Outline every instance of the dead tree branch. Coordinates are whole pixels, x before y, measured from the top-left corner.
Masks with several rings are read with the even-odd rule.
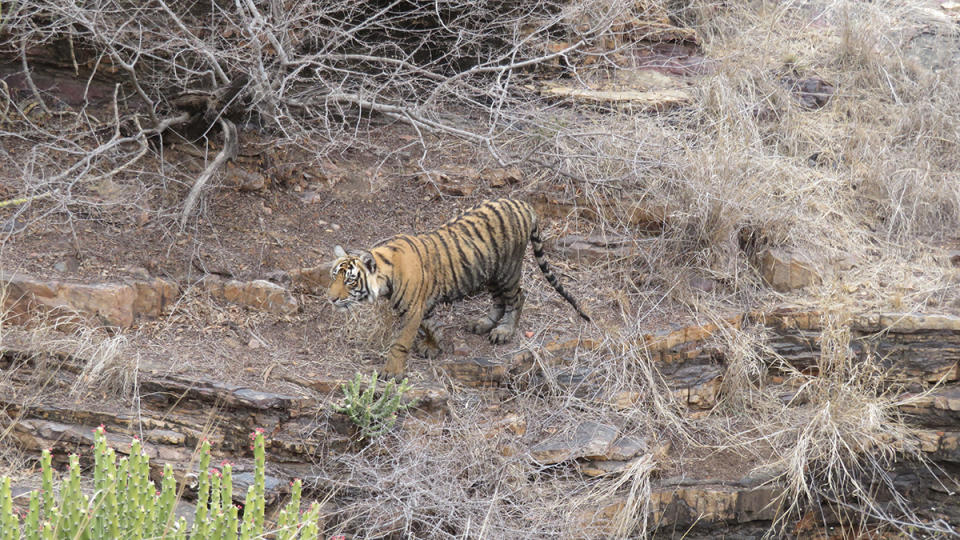
[[[149,117],[152,127],[133,126],[134,133],[101,139],[102,125],[91,125],[81,136],[53,131],[28,117],[23,119],[49,146],[65,153],[67,165],[47,176],[46,182],[76,182],[79,175],[115,176],[127,171],[150,151],[145,139],[177,127],[178,135],[190,139],[204,135],[216,124],[224,131],[225,148],[192,184],[183,206],[176,213],[180,225],[194,210],[205,185],[239,145],[240,126],[254,125],[275,135],[278,145],[318,141],[317,160],[327,152],[364,146],[374,118],[386,118],[411,127],[426,150],[425,134],[454,137],[476,146],[503,166],[532,151],[528,145],[518,154],[515,126],[536,123],[531,105],[540,98],[527,82],[533,69],[557,70],[560,63],[593,47],[633,5],[621,0],[578,0],[573,9],[567,1],[547,0],[513,4],[451,0],[439,2],[345,2],[321,0],[284,7],[276,1],[238,0],[230,5],[185,5],[164,0],[133,5],[119,0],[97,0],[92,3],[56,3],[22,0],[6,19],[7,34],[0,38],[0,54],[7,49],[19,55],[31,94],[47,97],[29,76],[30,63],[43,60],[27,57],[29,45],[54,43],[66,37],[71,50],[63,62],[88,80],[84,92],[91,92],[91,82],[104,74],[124,76],[115,118]],[[82,119],[105,113],[89,106]],[[470,122],[456,122],[456,116],[470,116]],[[73,159],[92,143],[93,150]]]
[[[193,185],[185,202],[180,218],[180,227],[182,231],[185,226],[186,221],[192,212],[201,191],[212,176],[230,159],[236,158],[239,150],[237,129],[234,123],[221,117],[218,122],[221,128],[224,138],[224,145],[213,161],[209,164]]]

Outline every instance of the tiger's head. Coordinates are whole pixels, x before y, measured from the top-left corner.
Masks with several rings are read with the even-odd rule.
[[[362,302],[374,302],[387,287],[387,278],[377,271],[377,264],[372,254],[368,251],[346,253],[342,247],[338,245],[334,250],[337,259],[332,263],[331,270],[332,282],[329,289],[329,295],[334,307],[340,310],[349,309]]]

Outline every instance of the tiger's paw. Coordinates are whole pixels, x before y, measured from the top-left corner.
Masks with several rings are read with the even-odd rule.
[[[384,378],[391,378],[399,380],[403,377],[405,370],[405,360],[397,357],[390,357],[384,366],[383,371]]]
[[[443,350],[439,344],[432,340],[420,340],[414,343],[414,352],[419,356],[432,360],[436,359],[442,354]]]
[[[497,326],[490,331],[489,340],[494,344],[502,344],[511,340],[515,332],[515,328],[503,326]]]
[[[492,320],[487,316],[483,316],[467,327],[467,330],[475,334],[482,335],[490,332],[496,326],[497,322]]]

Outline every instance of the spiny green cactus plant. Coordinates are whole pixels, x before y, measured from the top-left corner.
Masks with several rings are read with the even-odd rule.
[[[201,444],[197,505],[192,529],[184,517],[177,518],[174,512],[177,500],[177,489],[172,468],[166,465],[159,491],[149,476],[149,461],[139,441],[134,440],[129,456],[118,458],[115,451],[107,445],[103,426],[95,430],[93,492],[89,496],[82,492],[79,459],[75,454],[69,457],[69,476],[60,486],[59,499],[55,494],[50,451],[44,451],[41,460],[42,471],[41,490],[30,493],[29,510],[22,523],[13,510],[9,477],[0,478],[0,540],[111,539],[141,538],[187,540],[251,540],[264,537],[265,440],[261,429],[252,435],[255,460],[254,483],[248,488],[243,523],[239,522],[238,507],[232,504],[232,465],[225,463],[220,471],[210,468],[210,444],[205,441]],[[300,514],[302,484],[298,480],[292,484],[291,500],[280,512],[276,529],[268,532],[281,540],[317,540],[319,507],[316,503],[305,515]]]
[[[352,381],[342,385],[345,397],[342,403],[333,405],[333,409],[337,412],[347,415],[350,419],[359,429],[359,439],[371,440],[381,435],[393,427],[396,421],[398,412],[416,406],[416,401],[408,403],[403,403],[403,396],[410,388],[406,378],[398,386],[394,380],[389,380],[381,393],[377,394],[377,383],[378,375],[375,370],[368,381],[359,371]],[[367,389],[362,389],[365,384]]]

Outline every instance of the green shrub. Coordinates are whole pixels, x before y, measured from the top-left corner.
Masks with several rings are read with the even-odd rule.
[[[160,539],[251,539],[264,537],[265,441],[260,429],[253,436],[255,462],[254,483],[247,491],[242,524],[239,517],[239,508],[232,503],[232,466],[225,463],[221,472],[210,468],[210,444],[205,441],[201,444],[197,503],[192,527],[188,527],[185,517],[177,518],[174,512],[177,501],[177,489],[172,468],[166,465],[159,491],[149,476],[149,460],[138,441],[134,440],[129,456],[118,458],[114,450],[107,445],[103,426],[95,430],[93,492],[89,496],[82,491],[79,457],[70,455],[69,477],[60,484],[59,497],[55,495],[50,452],[45,450],[42,456],[42,489],[30,494],[29,510],[22,523],[13,511],[9,477],[0,478],[0,540],[53,540],[87,540],[139,538]],[[291,500],[279,513],[276,530],[269,531],[279,540],[316,539],[319,533],[318,524],[319,505],[314,504],[302,518],[300,514],[301,481],[293,483]]]
[[[371,440],[381,435],[393,427],[396,421],[398,412],[416,406],[416,402],[403,403],[403,396],[410,388],[406,378],[398,386],[393,379],[388,381],[382,392],[377,396],[377,381],[378,375],[375,370],[367,382],[365,377],[358,372],[352,381],[341,386],[345,395],[343,403],[333,405],[334,411],[347,415],[350,419],[359,429],[359,439]],[[366,382],[366,390],[361,389]]]

